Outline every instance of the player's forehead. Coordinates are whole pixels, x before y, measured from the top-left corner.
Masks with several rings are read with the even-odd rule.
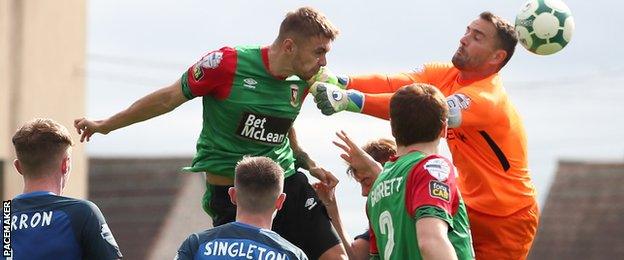
[[[323,52],[328,52],[331,50],[331,46],[332,40],[326,37],[322,36],[318,35],[320,36],[314,36],[306,38],[308,39],[303,39],[303,42],[306,47],[316,52],[316,51]]]
[[[371,177],[370,175],[365,172],[359,171],[354,171],[353,174],[354,179],[358,182],[361,183],[370,179]]]
[[[484,36],[488,37],[492,37],[495,35],[496,31],[494,25],[490,22],[481,18],[478,18],[473,21],[467,26],[467,30],[471,31],[478,34],[482,34]]]

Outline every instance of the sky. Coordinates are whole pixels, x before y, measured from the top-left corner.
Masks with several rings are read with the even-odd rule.
[[[87,118],[100,119],[105,118],[129,106],[133,101],[178,79],[185,70],[207,52],[225,46],[248,44],[270,44],[276,36],[279,24],[287,11],[306,5],[312,6],[323,12],[341,31],[328,56],[328,65],[333,71],[346,74],[381,72],[386,73],[408,71],[425,62],[450,60],[467,25],[485,9],[513,21],[524,1],[262,1],[201,1],[197,0],[153,1],[90,0],[88,6]],[[529,168],[538,191],[539,202],[543,204],[559,160],[582,160],[621,161],[624,157],[624,120],[620,119],[624,106],[619,100],[624,94],[624,52],[620,46],[624,38],[618,25],[624,24],[622,4],[616,1],[599,0],[595,1],[567,0],[567,4],[572,11],[576,26],[571,43],[558,53],[550,56],[538,56],[525,50],[519,44],[513,58],[501,72],[506,89],[523,118],[528,137]],[[355,182],[344,175],[345,165],[338,156],[339,150],[331,145],[335,131],[346,130],[359,144],[378,137],[391,137],[388,122],[367,116],[344,112],[326,118],[319,112],[311,99],[307,99],[295,124],[301,144],[318,162],[339,177],[338,198],[345,218],[358,220],[347,223],[347,229],[353,234],[365,228],[364,201]],[[201,102],[196,98],[168,114],[112,132],[106,136],[94,136],[86,148],[90,156],[192,156],[195,151],[195,143],[201,128]]]

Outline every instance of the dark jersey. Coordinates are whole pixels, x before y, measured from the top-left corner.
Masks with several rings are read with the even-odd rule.
[[[239,222],[232,222],[205,231],[200,233],[193,234],[186,239],[179,248],[176,259],[248,259],[307,259],[307,256],[301,250],[273,231],[259,228]]]
[[[117,259],[122,257],[120,250],[98,207],[93,202],[58,196],[50,192],[33,192],[19,195],[12,200],[11,235],[13,259]]]

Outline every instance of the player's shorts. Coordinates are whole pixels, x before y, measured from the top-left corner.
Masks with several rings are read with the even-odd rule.
[[[365,232],[361,234],[356,236],[354,239],[354,240],[361,239],[368,241],[370,241],[370,235],[369,230],[366,230]]]
[[[326,251],[340,243],[339,237],[332,226],[328,215],[326,209],[309,183],[305,174],[298,172],[285,179],[284,184],[284,191],[286,198],[281,210],[279,210],[273,222],[273,230],[287,240],[303,250],[310,259],[317,259]],[[227,191],[230,186],[222,186],[208,185],[206,192],[211,194],[204,194],[203,205],[205,209],[209,206],[213,219],[213,225],[216,226],[235,221],[236,212],[236,208],[231,202]]]
[[[213,185],[207,184],[207,189],[203,197],[208,201],[203,201],[205,211],[208,204],[213,221],[213,227],[219,226],[225,224],[235,221],[236,213],[236,206],[231,202],[228,191],[231,185],[225,186]]]
[[[503,260],[508,259],[526,259],[537,231],[539,211],[536,201],[534,204],[520,210],[511,215],[502,217],[489,215],[479,212],[467,207],[467,209],[476,257],[479,260],[499,259]]]

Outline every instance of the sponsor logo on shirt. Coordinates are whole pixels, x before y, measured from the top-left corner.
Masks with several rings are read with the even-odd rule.
[[[196,81],[198,81],[202,79],[204,74],[203,73],[201,66],[200,66],[197,64],[193,66],[193,79]]]
[[[269,144],[277,145],[283,143],[286,137],[287,133],[291,126],[293,121],[292,119],[269,116],[245,112],[243,115],[239,123],[237,130],[238,135],[244,138]]]
[[[235,239],[216,239],[218,240],[209,241],[204,245],[201,254],[208,257],[210,259],[258,259],[262,260],[267,259],[288,259],[288,255],[264,244],[249,240]]]
[[[459,93],[451,95],[447,99],[447,103],[449,107],[449,109],[460,109],[464,110],[468,108],[471,102],[471,100],[467,95]]]
[[[101,233],[100,233],[103,239],[109,243],[111,245],[117,248],[118,248],[118,246],[114,238],[110,229],[106,223],[103,223],[101,227]]]
[[[215,51],[210,53],[205,56],[198,62],[194,65],[192,70],[193,74],[193,78],[197,81],[201,80],[204,77],[203,68],[209,69],[212,69],[217,68],[220,64],[222,60],[223,56],[223,52],[217,51]]]
[[[314,198],[308,198],[305,203],[304,207],[308,208],[308,210],[312,210],[312,208],[314,208],[317,204],[317,203]]]
[[[448,177],[450,173],[450,169],[451,169],[448,163],[444,159],[440,158],[429,159],[424,165],[424,168],[431,176],[435,178],[439,181],[445,181]]]
[[[450,199],[449,186],[446,184],[435,180],[431,180],[429,184],[429,188],[430,196],[433,198],[438,198],[443,200],[449,203]]]
[[[204,68],[211,69],[217,68],[222,60],[223,56],[223,53],[219,51],[215,51],[210,53],[203,57],[201,61],[200,62],[200,66]]]
[[[290,85],[291,92],[290,99],[290,103],[293,107],[297,107],[299,105],[298,92],[299,86],[295,84],[291,84],[293,85]]]
[[[243,81],[243,86],[247,88],[254,89],[256,88],[256,85],[258,82],[252,78],[245,78]]]

